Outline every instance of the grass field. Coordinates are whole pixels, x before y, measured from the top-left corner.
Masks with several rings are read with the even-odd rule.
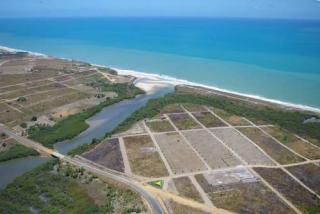
[[[152,132],[164,132],[173,131],[175,130],[171,124],[166,120],[162,120],[160,121],[151,121],[146,123],[148,127],[149,127]]]

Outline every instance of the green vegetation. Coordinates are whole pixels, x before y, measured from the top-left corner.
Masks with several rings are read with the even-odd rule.
[[[19,102],[26,102],[27,100],[27,98],[25,97],[20,97],[16,100]]]
[[[310,114],[299,111],[282,110],[282,109],[254,105],[240,101],[234,101],[227,98],[212,95],[210,96],[206,96],[188,93],[176,92],[157,99],[150,100],[147,105],[141,108],[124,121],[117,127],[113,131],[106,133],[105,137],[108,137],[116,133],[123,132],[129,129],[134,123],[147,118],[152,118],[159,114],[163,108],[169,105],[179,103],[183,104],[188,103],[210,106],[222,109],[231,114],[244,117],[255,120],[262,120],[272,124],[278,125],[288,130],[304,137],[309,137],[320,140],[320,123],[310,123],[304,124],[303,122],[305,118],[309,118]],[[94,144],[81,146],[70,152],[73,155],[83,153],[97,144]]]
[[[0,153],[0,162],[6,161],[14,159],[19,158],[30,156],[36,156],[40,154],[36,151],[32,149],[26,147],[22,145],[17,144],[5,151],[1,152]]]
[[[119,188],[115,186],[102,183],[95,180],[96,177],[86,172],[82,169],[73,167],[67,164],[56,167],[59,161],[55,160],[51,160],[45,164],[17,178],[3,190],[0,191],[0,213],[31,213],[31,209],[39,213],[120,213],[143,212],[144,208],[139,196],[130,191]]]
[[[129,99],[134,97],[139,94],[144,93],[141,89],[137,88],[133,85],[129,84],[112,84],[108,89],[115,91],[119,95],[113,99],[107,99],[103,102],[96,106],[90,108],[84,111],[70,116],[57,122],[54,126],[42,125],[37,124],[33,126],[28,129],[28,134],[29,138],[41,143],[45,146],[52,148],[55,143],[68,139],[71,139],[88,128],[90,126],[84,121],[86,120],[102,110],[104,108],[111,105],[121,101],[125,99]]]

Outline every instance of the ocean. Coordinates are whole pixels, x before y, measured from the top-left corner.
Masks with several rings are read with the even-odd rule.
[[[159,74],[232,91],[290,103],[320,108],[320,21],[293,20],[241,19],[196,18],[121,18],[20,18],[0,19],[0,46],[26,50],[59,57],[87,61],[91,63],[109,66],[117,68]]]

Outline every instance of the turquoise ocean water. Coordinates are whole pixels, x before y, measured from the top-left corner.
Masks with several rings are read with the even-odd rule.
[[[180,18],[26,18],[24,19],[0,19],[0,45],[15,48],[33,51],[60,57],[76,59],[119,68],[159,74],[229,90],[287,102],[320,108],[320,21],[279,20]]]

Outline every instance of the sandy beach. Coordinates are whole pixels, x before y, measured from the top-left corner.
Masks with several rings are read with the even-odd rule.
[[[155,74],[151,72],[149,73],[111,67],[112,69],[116,70],[119,74],[124,75],[128,75],[132,76],[136,78],[135,83],[136,86],[144,90],[148,93],[152,93],[155,89],[168,86],[187,85],[197,87],[210,90],[216,93],[222,93],[226,96],[237,97],[243,97],[240,99],[246,100],[250,99],[259,102],[265,102],[282,106],[286,108],[300,110],[305,111],[309,111],[317,113],[320,113],[320,109],[318,108],[305,105],[298,104],[286,102],[278,100],[272,99],[257,95],[246,94],[224,89],[216,87],[188,81],[188,80],[179,79],[165,75]],[[32,55],[43,57],[51,57],[41,53],[32,52],[24,50],[17,49],[13,49],[8,47],[0,46],[0,49],[10,52],[27,52]],[[110,66],[104,65],[98,65],[94,64],[92,65],[103,67],[110,68]],[[70,59],[61,58],[61,59],[70,60]]]

